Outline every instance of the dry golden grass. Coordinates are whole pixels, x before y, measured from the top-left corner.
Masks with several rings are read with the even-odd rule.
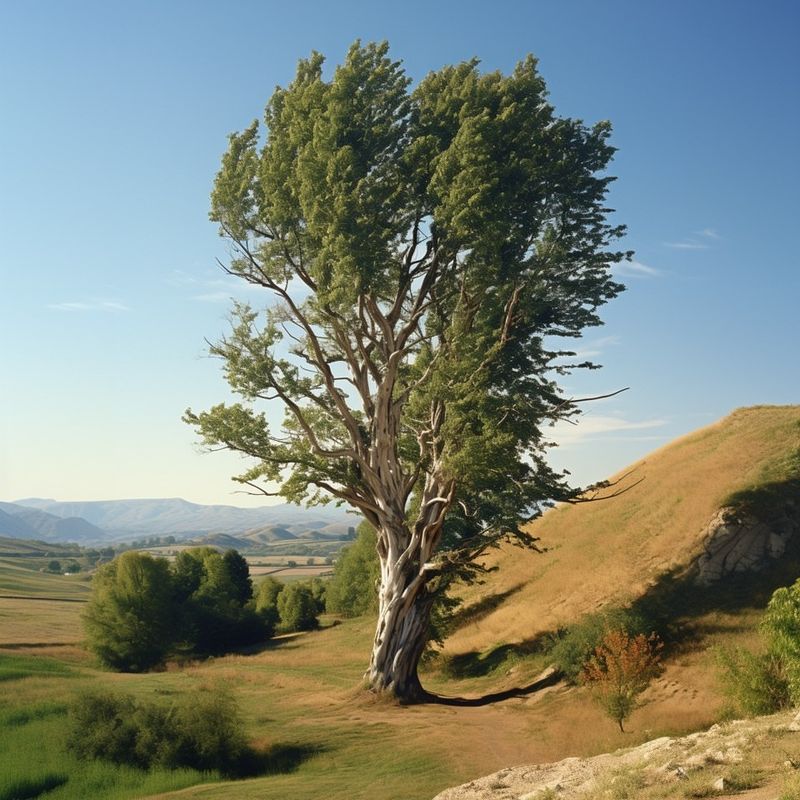
[[[220,658],[146,675],[120,675],[94,669],[70,644],[80,641],[79,604],[0,600],[0,652],[50,654],[71,662],[78,674],[71,685],[109,686],[143,696],[191,691],[204,684],[221,682],[232,690],[244,710],[249,737],[254,741],[311,747],[312,753],[291,772],[244,781],[191,787],[168,796],[199,798],[289,797],[299,800],[387,797],[426,798],[445,788],[515,764],[554,761],[572,755],[591,755],[633,745],[664,734],[679,734],[705,727],[718,719],[722,703],[716,683],[713,645],[752,639],[758,611],[708,611],[694,621],[697,639],[672,652],[663,675],[646,693],[647,704],[633,714],[623,735],[592,702],[586,690],[559,685],[544,692],[474,707],[435,705],[404,707],[376,700],[358,689],[370,649],[373,622],[368,618],[272,641],[261,652]],[[660,571],[686,561],[698,550],[700,532],[726,495],[764,480],[765,467],[798,443],[800,407],[747,409],[659,451],[637,467],[646,480],[629,493],[609,502],[556,510],[538,523],[536,530],[550,550],[544,556],[515,550],[499,555],[502,568],[487,586],[470,589],[472,602],[488,591],[510,594],[493,612],[458,631],[449,646],[450,652],[480,651],[495,643],[520,641],[573,620],[611,600],[624,600],[642,590]],[[448,695],[477,696],[532,682],[542,665],[535,658],[506,664],[480,677],[454,680],[433,669],[422,676],[425,686]],[[13,704],[44,700],[67,692],[56,677],[19,680]]]
[[[450,652],[480,651],[496,643],[526,641],[542,632],[555,629],[609,603],[623,603],[640,595],[659,574],[688,562],[699,553],[704,528],[729,495],[769,479],[769,467],[800,447],[800,406],[766,406],[738,410],[719,422],[683,437],[651,454],[617,476],[633,471],[622,485],[645,479],[623,495],[606,501],[555,508],[531,526],[546,551],[543,555],[510,547],[493,554],[490,562],[501,567],[484,586],[474,586],[465,591],[466,603],[475,603],[491,594],[509,596],[489,613],[456,632],[446,644]]]

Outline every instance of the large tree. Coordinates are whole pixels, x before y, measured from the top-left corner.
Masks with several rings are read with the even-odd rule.
[[[263,306],[235,305],[231,333],[210,348],[223,361],[227,381],[243,402],[185,415],[206,441],[254,458],[253,466],[234,480],[297,502],[343,501],[362,513],[377,531],[380,577],[378,619],[367,682],[408,702],[425,698],[416,669],[428,636],[431,606],[455,576],[474,578],[486,549],[506,539],[534,544],[522,527],[550,501],[574,496],[565,476],[547,466],[545,424],[578,413],[576,403],[563,395],[556,379],[574,367],[568,347],[557,343],[600,323],[597,310],[624,288],[611,279],[610,268],[629,254],[610,249],[624,228],[611,224],[605,200],[611,178],[604,172],[613,154],[607,121],[591,126],[555,115],[534,57],[525,58],[510,75],[481,73],[475,60],[432,72],[412,90],[400,63],[389,59],[387,45],[355,43],[327,81],[319,53],[300,61],[293,83],[275,90],[266,108],[263,136],[257,123],[232,136],[213,189],[211,215],[232,247],[228,272],[266,290]],[[286,411],[279,431],[267,419],[276,404]]]

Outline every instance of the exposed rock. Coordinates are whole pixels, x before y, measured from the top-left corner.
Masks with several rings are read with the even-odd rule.
[[[752,516],[738,513],[730,507],[724,507],[713,517],[706,530],[703,553],[696,562],[697,566],[696,582],[702,585],[708,585],[733,572],[755,571],[764,568],[769,562],[782,556],[790,539],[797,531],[797,521],[788,515],[780,520],[768,525]]]
[[[570,757],[558,762],[507,768],[499,772],[441,792],[433,800],[534,800],[554,794],[565,800],[581,798],[611,780],[618,770],[632,769],[641,771],[647,783],[655,785],[686,780],[689,776],[706,767],[716,771],[718,767],[739,763],[748,749],[763,739],[770,731],[793,730],[793,713],[784,713],[773,716],[714,725],[709,730],[678,738],[664,737],[647,742],[639,746],[589,758]],[[707,778],[716,790],[730,790],[730,783],[712,773]]]

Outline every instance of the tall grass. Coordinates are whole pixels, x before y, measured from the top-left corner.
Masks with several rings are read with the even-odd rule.
[[[66,704],[47,702],[6,712],[0,716],[0,800],[20,800],[45,796],[50,800],[88,800],[95,798],[106,800],[123,800],[184,788],[200,782],[219,780],[218,773],[207,773],[189,769],[162,769],[144,770],[97,761],[82,762],[66,751],[68,728]]]

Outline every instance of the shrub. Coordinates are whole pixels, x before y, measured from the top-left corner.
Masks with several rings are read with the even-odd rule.
[[[173,589],[168,561],[130,550],[99,569],[92,581],[92,592],[83,617],[89,647],[106,664],[118,670],[136,672],[147,670],[162,663],[174,642],[174,622]]]
[[[146,769],[157,767],[173,768],[186,767],[201,770],[216,770],[232,776],[239,771],[249,753],[238,708],[230,695],[218,689],[201,691],[182,698],[169,706],[134,699],[128,696],[106,692],[80,695],[70,710],[70,724],[69,749],[80,759],[99,759]]]
[[[279,594],[277,600],[277,606],[281,629],[285,631],[301,631],[312,630],[318,626],[317,609],[315,600],[311,589],[308,585],[298,582],[287,584]]]
[[[80,759],[98,758],[116,763],[125,763],[137,766],[147,766],[140,762],[137,747],[137,730],[134,719],[136,708],[133,698],[108,692],[91,692],[79,696],[70,710],[70,734],[67,740],[69,749]]]
[[[780,588],[773,593],[761,622],[761,632],[766,640],[769,656],[780,663],[788,687],[789,696],[793,705],[800,705],[800,579],[790,587]]]
[[[651,626],[643,615],[630,609],[612,608],[598,613],[587,615],[578,623],[568,629],[555,639],[550,654],[554,664],[570,682],[577,683],[584,666],[601,643],[609,629],[623,631],[631,637],[650,631]]]
[[[178,649],[197,655],[223,653],[233,648],[265,640],[272,634],[275,622],[258,615],[250,604],[252,589],[246,560],[233,550],[222,555],[212,548],[204,547],[182,551],[172,566],[164,559],[133,551],[126,552],[98,571],[92,583],[92,593],[84,618],[89,646],[106,665],[125,671],[143,671],[161,664],[170,653]]]
[[[591,689],[594,697],[606,714],[618,724],[620,731],[624,732],[623,723],[638,706],[638,697],[660,671],[660,652],[662,645],[654,633],[648,637],[641,633],[631,638],[624,630],[609,630],[605,634],[600,644],[583,668],[582,679]]]
[[[733,706],[735,710],[749,716],[774,713],[790,705],[789,687],[781,659],[767,652],[755,653],[739,648],[720,650],[716,656],[721,669],[721,680],[724,692]]]
[[[272,633],[277,626],[279,621],[277,601],[279,595],[284,588],[284,584],[274,578],[268,576],[261,581],[258,585],[253,598],[252,605],[256,613]]]

